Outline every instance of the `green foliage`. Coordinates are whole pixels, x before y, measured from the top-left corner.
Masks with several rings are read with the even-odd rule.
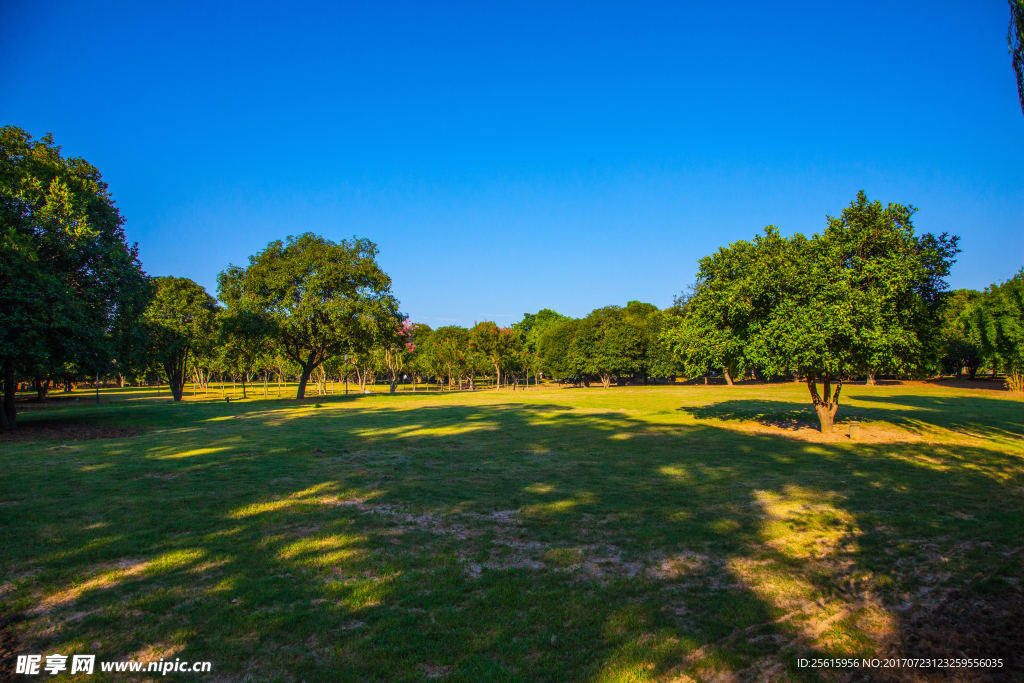
[[[460,326],[443,326],[434,331],[430,338],[430,344],[427,352],[431,357],[431,374],[440,378],[447,377],[449,386],[461,379],[469,368],[471,347],[470,342],[470,331]]]
[[[273,328],[265,316],[255,312],[243,309],[229,309],[220,316],[218,342],[226,368],[239,373],[242,378],[243,397],[245,397],[245,383],[256,367],[269,367],[272,363],[272,349],[271,344]]]
[[[1024,0],[1008,0],[1010,11],[1010,19],[1007,37],[1010,52],[1013,58],[1012,63],[1016,74],[1019,98],[1022,110],[1024,113]]]
[[[605,388],[609,387],[612,380],[631,374],[637,370],[637,359],[641,354],[642,334],[638,326],[629,323],[622,308],[617,306],[608,306],[593,311],[582,320],[576,336],[576,341],[584,355],[584,372],[588,375],[598,377]]]
[[[216,322],[219,309],[215,300],[199,285],[190,279],[168,276],[155,278],[156,292],[144,316],[148,324],[151,353],[164,369],[175,401],[181,401],[190,354],[201,352],[215,342]]]
[[[415,323],[411,335],[412,348],[408,364],[409,371],[415,381],[417,377],[434,376],[427,353],[433,332],[430,326],[422,323]]]
[[[401,323],[403,317],[398,310],[398,302],[391,292],[391,280],[375,261],[379,249],[367,239],[344,240],[336,243],[311,233],[306,233],[296,237],[271,242],[265,250],[252,257],[247,268],[231,266],[220,275],[221,291],[230,294],[227,303],[258,314],[266,319],[275,342],[281,353],[302,368],[297,397],[303,398],[310,373],[329,358],[347,352],[365,355],[374,347],[375,339]]]
[[[940,315],[940,330],[938,338],[943,354],[940,362],[945,373],[960,376],[964,368],[968,369],[969,377],[973,380],[983,360],[977,341],[977,334],[973,324],[976,309],[982,298],[982,294],[976,290],[962,289],[950,292],[944,297]]]
[[[503,371],[510,367],[514,369],[518,368],[517,357],[523,350],[523,341],[518,331],[511,328],[501,328],[491,321],[484,321],[476,324],[469,332],[469,351],[473,358],[485,358],[489,360],[495,372],[496,384],[501,387]]]
[[[567,319],[551,325],[539,339],[538,343],[541,366],[547,374],[560,382],[589,386],[590,377],[586,372],[586,364],[585,349],[581,343],[577,343],[577,335],[582,325],[581,321],[576,319]]]
[[[610,306],[597,309],[581,320],[561,319],[548,326],[538,340],[537,360],[544,371],[560,381],[588,386],[591,381],[599,380],[608,388],[613,380],[622,384],[627,378],[646,382],[650,376],[671,376],[675,374],[677,365],[668,348],[661,339],[661,327],[669,323],[666,315],[651,304],[632,301],[626,307]]]
[[[829,217],[827,230],[809,240],[796,235],[785,248],[769,256],[769,262],[785,269],[785,281],[774,275],[768,291],[780,297],[770,316],[759,316],[760,360],[769,373],[778,375],[792,368],[806,375],[839,381],[876,368],[899,374],[909,374],[925,368],[929,360],[929,340],[935,330],[946,278],[956,252],[957,237],[925,235],[915,237],[911,219],[915,208],[869,201],[862,191],[839,218]]]
[[[703,260],[692,298],[685,302],[684,322],[668,329],[666,338],[691,375],[717,366],[742,373],[750,364],[775,377],[794,370],[804,375],[824,431],[830,431],[838,406],[842,381],[855,375],[882,369],[899,374],[925,371],[936,353],[933,343],[946,278],[957,250],[958,237],[913,234],[913,207],[869,202],[863,192],[837,217],[828,217],[828,226],[822,234],[782,238],[772,225],[752,242],[738,242]],[[818,392],[816,380],[824,383],[824,398]]]
[[[12,392],[14,372],[33,375],[105,372],[138,338],[135,325],[151,294],[151,287],[139,264],[136,247],[127,245],[122,227],[123,221],[98,170],[81,158],[65,158],[49,134],[38,141],[17,127],[0,127],[0,355],[5,367],[5,388]],[[4,426],[13,429],[15,417],[12,394],[5,395]]]
[[[979,305],[975,307],[974,322],[977,337],[982,353],[1006,373],[1009,386],[1014,392],[1024,392],[1024,268],[1011,279],[1001,284],[993,285],[986,289]]]
[[[768,316],[782,286],[782,278],[792,269],[784,256],[787,244],[773,225],[765,228],[765,235],[756,237],[752,242],[738,241],[699,261],[698,279],[690,296],[678,301],[676,312],[685,312],[676,324],[667,324],[662,339],[674,353],[688,376],[702,376],[712,369],[723,368],[730,385],[734,376],[742,375],[758,355],[755,338],[759,329],[759,323]]]
[[[521,333],[525,349],[531,353],[538,353],[540,339],[544,332],[556,324],[569,318],[550,309],[543,309],[535,314],[525,313],[522,321],[512,324],[512,328]]]

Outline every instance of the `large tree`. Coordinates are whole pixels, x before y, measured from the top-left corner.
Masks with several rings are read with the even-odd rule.
[[[327,359],[345,352],[370,353],[376,331],[388,325],[400,324],[404,317],[398,311],[399,304],[391,292],[391,280],[376,262],[378,247],[367,239],[342,240],[336,243],[310,232],[298,236],[271,242],[266,249],[251,257],[248,267],[230,266],[220,277],[227,287],[237,291],[240,307],[264,316],[272,327],[273,335],[283,354],[301,368],[297,398],[303,398],[310,373]]]
[[[512,328],[521,333],[526,350],[532,353],[538,352],[540,338],[547,329],[569,318],[551,309],[543,309],[535,314],[526,313],[521,321],[513,324]]]
[[[754,355],[769,374],[781,374],[793,369],[803,374],[823,432],[831,432],[844,380],[879,367],[900,375],[923,371],[931,361],[931,340],[936,334],[942,291],[956,252],[957,237],[915,234],[911,219],[915,209],[904,205],[869,202],[862,191],[839,217],[828,217],[827,229],[808,240],[796,234],[780,252],[782,259],[770,253],[766,259],[774,271],[767,289],[777,301],[768,314],[758,318]]]
[[[167,376],[174,401],[181,401],[190,356],[202,351],[203,347],[215,341],[218,305],[202,286],[187,278],[167,276],[155,278],[156,293],[145,314],[145,319],[149,326],[152,354],[162,366]]]
[[[16,428],[15,391],[18,375],[57,375],[106,373],[117,358],[119,332],[130,329],[146,305],[152,289],[137,258],[137,248],[126,243],[122,218],[98,170],[81,158],[65,158],[49,134],[36,141],[19,127],[0,127],[0,353],[4,376],[4,409],[0,413],[0,428]]]
[[[470,331],[470,349],[472,353],[479,354],[487,359],[495,369],[496,383],[496,388],[500,388],[502,377],[502,367],[506,356],[519,352],[522,342],[519,333],[511,328],[502,328],[491,321],[484,321],[476,324]]]
[[[585,359],[584,364],[584,372],[589,375],[599,377],[604,388],[609,388],[613,379],[617,380],[625,375],[630,375],[638,369],[638,358],[641,352],[641,339],[635,327],[630,325],[622,308],[618,306],[607,306],[593,311],[581,321],[576,334],[575,344]]]
[[[826,230],[809,238],[798,234],[785,240],[770,226],[763,237],[729,247],[738,253],[702,260],[695,293],[685,306],[690,335],[674,341],[686,361],[692,352],[701,361],[748,363],[775,377],[793,371],[803,374],[823,432],[831,432],[844,380],[881,368],[900,375],[921,372],[931,364],[945,280],[957,249],[957,237],[913,234],[912,207],[868,201],[863,192],[837,217],[829,217]],[[700,335],[705,333],[711,344],[733,350],[733,356],[699,355]],[[730,263],[725,278],[717,266]]]

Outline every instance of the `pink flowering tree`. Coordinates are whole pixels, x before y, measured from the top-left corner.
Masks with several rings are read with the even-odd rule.
[[[390,376],[389,381],[389,393],[395,393],[397,385],[406,366],[416,347],[413,341],[413,332],[416,326],[406,317],[401,323],[391,329],[387,330],[386,338],[382,340],[384,353],[384,364]]]

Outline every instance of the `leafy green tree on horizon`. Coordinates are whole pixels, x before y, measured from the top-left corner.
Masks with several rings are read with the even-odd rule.
[[[137,246],[128,246],[123,229],[124,222],[98,169],[81,158],[65,158],[49,134],[37,140],[19,127],[0,127],[0,361],[3,365],[4,397],[0,420],[0,429],[16,429],[15,391],[18,375],[46,375],[47,382],[56,377],[109,372],[129,341],[128,336],[152,295],[152,288],[139,262]]]
[[[517,353],[522,343],[518,332],[510,328],[502,328],[492,321],[478,322],[469,332],[470,336],[470,352],[482,355],[489,360],[495,372],[496,388],[501,387],[503,365],[507,356]]]
[[[733,378],[743,376],[751,363],[752,347],[757,321],[767,315],[773,303],[772,293],[782,286],[775,279],[779,273],[781,253],[785,246],[776,226],[767,226],[764,236],[757,236],[750,242],[741,240],[721,248],[714,254],[700,259],[697,280],[690,293],[677,301],[677,307],[685,312],[678,325],[667,326],[662,337],[679,359],[687,376],[697,377],[707,374],[709,370],[721,368],[728,385],[733,386]]]
[[[1024,268],[1011,279],[1000,284],[994,284],[986,289],[974,310],[975,339],[981,348],[981,353],[1006,374],[1008,388],[1015,393],[1024,393]]]
[[[773,267],[785,268],[783,277],[772,280],[782,285],[775,295],[779,298],[770,315],[760,320],[755,355],[769,374],[777,376],[794,369],[804,375],[823,432],[831,432],[844,380],[878,367],[899,374],[911,374],[927,368],[946,278],[957,252],[957,237],[914,234],[911,217],[915,209],[903,205],[869,202],[862,191],[839,217],[828,217],[827,230],[808,239],[798,235],[790,239],[781,259],[772,260]],[[824,394],[818,394],[817,381],[821,382]]]
[[[187,278],[165,276],[154,278],[156,293],[145,313],[144,317],[149,326],[153,357],[162,365],[172,392],[173,400],[177,402],[182,400],[187,368],[190,356],[214,337],[219,306],[202,286]]]
[[[768,376],[781,376],[793,370],[803,375],[823,432],[831,432],[844,380],[881,368],[900,374],[922,372],[931,361],[945,281],[957,250],[958,237],[913,234],[912,207],[869,202],[863,192],[837,217],[829,217],[826,230],[809,238],[799,234],[783,239],[772,225],[752,242],[735,243],[709,259],[703,259],[694,295],[686,304],[683,325],[671,329],[669,340],[691,369],[701,369],[703,362],[734,362],[760,367]],[[698,348],[702,334],[730,354],[710,355]]]
[[[237,290],[241,306],[265,317],[272,330],[272,336],[283,354],[301,368],[296,398],[303,399],[308,380],[313,370],[329,358],[347,352],[365,355],[371,352],[375,329],[405,319],[398,311],[399,304],[391,292],[391,279],[376,262],[378,248],[371,240],[354,238],[337,243],[308,232],[298,236],[271,242],[266,249],[251,257],[249,267],[230,266],[221,276]]]
[[[970,379],[974,379],[983,359],[978,345],[974,338],[976,333],[973,327],[974,311],[983,299],[982,293],[975,290],[961,289],[950,292],[944,297],[940,317],[941,325],[939,337],[944,352],[940,362],[945,371],[959,378],[966,367]]]

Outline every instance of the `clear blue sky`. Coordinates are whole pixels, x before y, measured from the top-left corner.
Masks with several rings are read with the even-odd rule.
[[[598,306],[638,299],[664,306],[694,278],[698,258],[774,222],[785,233],[818,231],[863,188],[870,198],[916,205],[918,230],[960,234],[963,249],[950,283],[975,289],[1012,276],[1024,263],[1024,124],[1006,43],[1008,12],[1005,0],[966,0],[962,2],[566,4],[476,3],[79,3],[0,0],[0,123],[17,125],[38,136],[50,130],[68,155],[82,156],[101,168],[149,273],[189,276],[214,291],[216,274],[230,263],[240,264],[275,238],[310,230],[335,239],[357,235],[375,240],[405,312],[432,326],[489,319],[504,323],[544,307],[579,316]]]

